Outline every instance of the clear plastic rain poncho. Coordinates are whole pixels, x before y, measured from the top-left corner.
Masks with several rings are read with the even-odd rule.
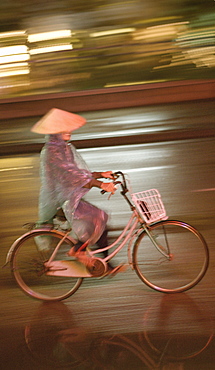
[[[94,244],[102,234],[106,226],[108,216],[104,211],[99,209],[88,202],[82,200],[82,198],[90,189],[84,187],[93,177],[86,164],[73,145],[69,144],[62,140],[60,134],[47,135],[47,141],[41,152],[41,162],[40,166],[41,186],[39,201],[39,221],[44,222],[51,221],[59,208],[62,208],[69,223],[78,240],[84,242],[88,240],[90,245]]]

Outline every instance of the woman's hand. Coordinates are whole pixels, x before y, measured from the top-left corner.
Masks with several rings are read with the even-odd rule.
[[[104,171],[106,172],[101,172],[101,176],[104,178],[108,178],[113,179],[113,172],[111,171]]]
[[[115,183],[110,182],[108,183],[102,183],[101,185],[101,189],[105,191],[106,192],[111,192],[109,193],[114,194],[117,189],[115,185],[113,184]]]

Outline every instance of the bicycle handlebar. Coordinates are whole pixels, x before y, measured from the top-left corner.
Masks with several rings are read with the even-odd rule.
[[[129,206],[132,211],[136,208],[135,207],[131,201],[126,194],[129,190],[127,186],[127,181],[126,181],[124,173],[120,171],[116,171],[118,172],[113,173],[112,178],[113,176],[113,183],[116,184],[120,184],[122,189],[120,193],[122,195],[129,205]],[[114,181],[120,177],[121,175],[122,181]],[[102,194],[106,193],[106,191],[102,190],[101,192]]]
[[[118,179],[119,175],[120,176],[122,177],[122,181],[120,181],[121,187],[122,187],[122,191],[121,194],[123,194],[123,195],[127,193],[128,191],[127,185],[124,173],[120,171],[118,171],[113,174],[116,175]]]

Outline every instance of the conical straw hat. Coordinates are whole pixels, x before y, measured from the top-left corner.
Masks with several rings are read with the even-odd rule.
[[[64,133],[62,132],[68,133],[72,132],[72,131],[77,129],[85,124],[86,122],[85,118],[76,114],[75,114],[65,111],[59,109],[53,108],[34,125],[31,129],[32,132],[43,134],[51,134]]]

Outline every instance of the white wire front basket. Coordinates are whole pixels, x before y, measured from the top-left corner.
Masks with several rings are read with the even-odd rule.
[[[147,224],[151,224],[152,223],[163,219],[167,219],[166,212],[163,203],[161,199],[161,195],[157,189],[151,189],[146,191],[135,193],[132,194],[131,197],[139,213]]]

